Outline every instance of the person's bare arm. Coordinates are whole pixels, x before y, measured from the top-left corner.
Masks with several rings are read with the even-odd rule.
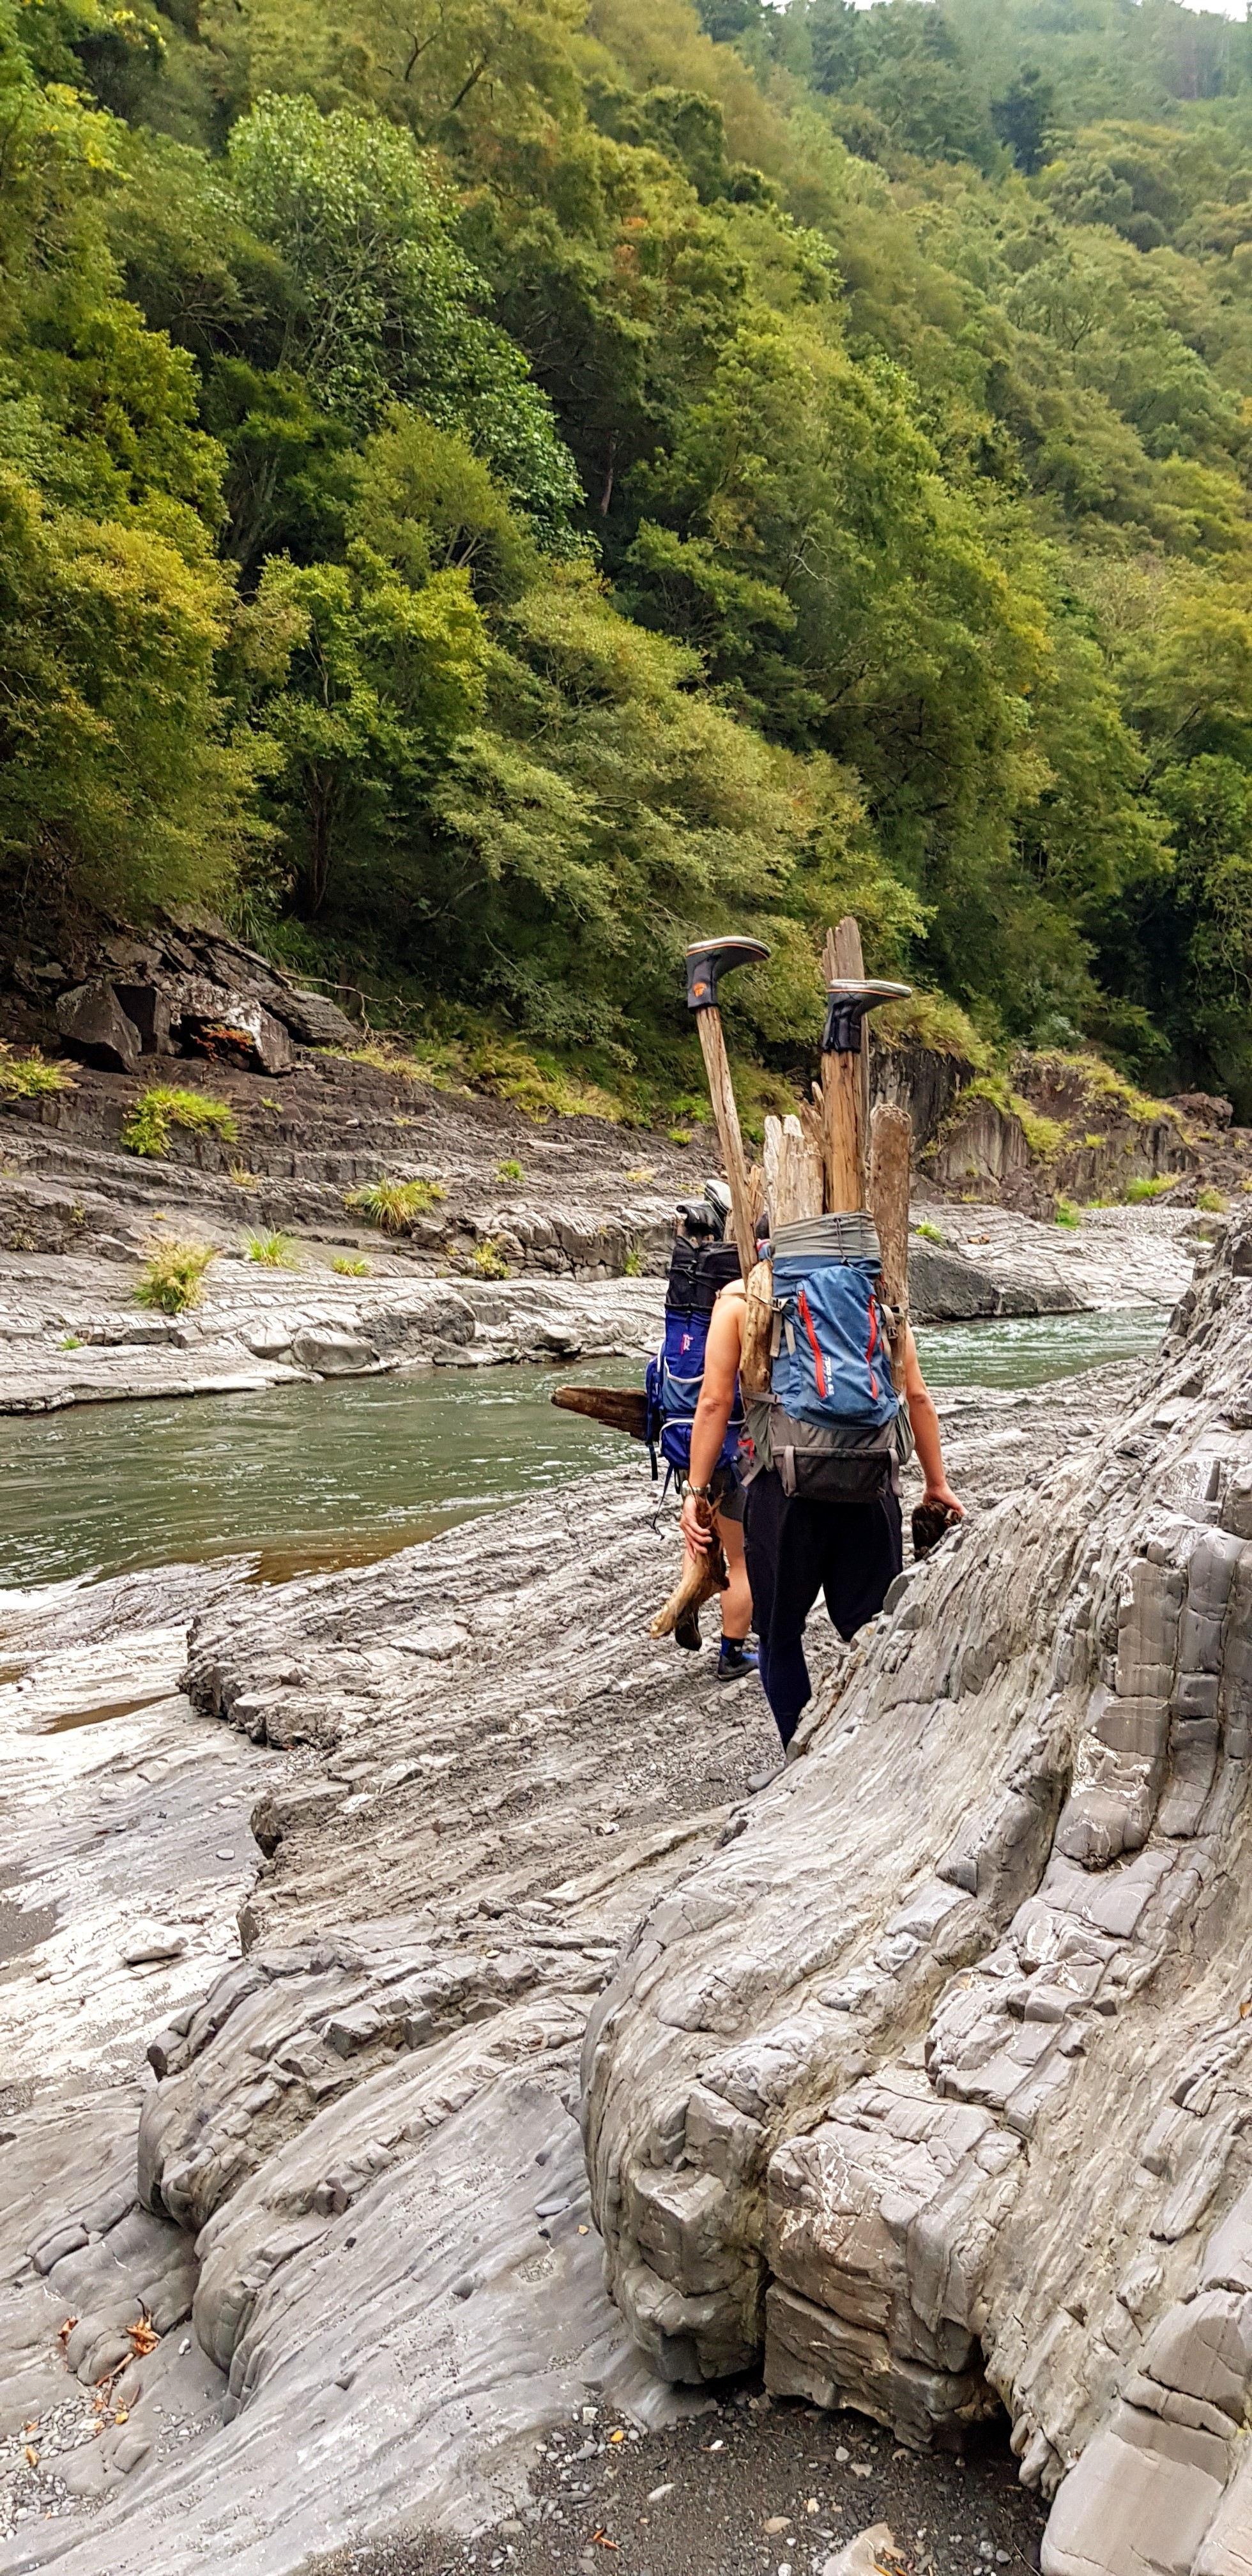
[[[722,1294],[714,1308],[707,1339],[703,1380],[692,1428],[690,1486],[707,1487],[718,1462],[733,1407],[741,1349],[744,1303],[740,1295]],[[688,1545],[697,1550],[707,1549],[712,1531],[699,1518],[696,1496],[688,1489],[679,1522]]]
[[[906,1331],[906,1361],[905,1394],[918,1459],[925,1481],[924,1502],[944,1505],[964,1518],[964,1507],[949,1488],[944,1469],[937,1411],[922,1374],[912,1331]]]

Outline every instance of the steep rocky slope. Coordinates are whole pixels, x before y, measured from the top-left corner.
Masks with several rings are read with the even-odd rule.
[[[1055,2498],[1042,2562],[1048,2576],[1236,2576],[1252,2558],[1252,2472],[1243,2435],[1252,2376],[1252,2029],[1248,2016],[1248,1797],[1252,1726],[1252,1231],[1244,1227],[1182,1301],[1159,1369],[1110,1438],[1041,1467],[904,1581],[808,1732],[805,1759],[647,1919],[592,2018],[584,2063],[587,2148],[613,2294],[660,2371],[679,2380],[726,2373],[762,2351],[771,2387],[863,2406],[911,2443],[951,2443],[997,2401],[1008,2410],[1024,2477]]]

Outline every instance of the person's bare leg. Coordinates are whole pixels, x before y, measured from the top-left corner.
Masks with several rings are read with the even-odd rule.
[[[742,1522],[728,1519],[719,1513],[716,1517],[716,1527],[725,1552],[729,1579],[728,1588],[721,1595],[722,1632],[725,1636],[740,1642],[746,1636],[752,1621],[752,1596],[746,1568]]]

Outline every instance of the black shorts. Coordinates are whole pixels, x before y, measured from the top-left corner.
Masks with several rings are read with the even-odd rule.
[[[831,1621],[845,1640],[881,1610],[887,1589],[903,1565],[902,1519],[898,1497],[890,1486],[873,1502],[825,1503],[785,1494],[777,1470],[762,1471],[746,1488],[745,1534],[747,1569],[752,1591],[754,1625],[763,1643],[798,1639],[820,1591],[824,1594]]]

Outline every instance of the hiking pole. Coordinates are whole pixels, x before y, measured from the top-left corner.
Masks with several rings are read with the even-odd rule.
[[[745,1283],[755,1264],[755,1243],[746,1163],[718,1004],[718,976],[744,964],[765,962],[771,953],[765,943],[747,937],[723,936],[687,947],[687,1002],[696,1017],[721,1152],[731,1196],[736,1246]]]

